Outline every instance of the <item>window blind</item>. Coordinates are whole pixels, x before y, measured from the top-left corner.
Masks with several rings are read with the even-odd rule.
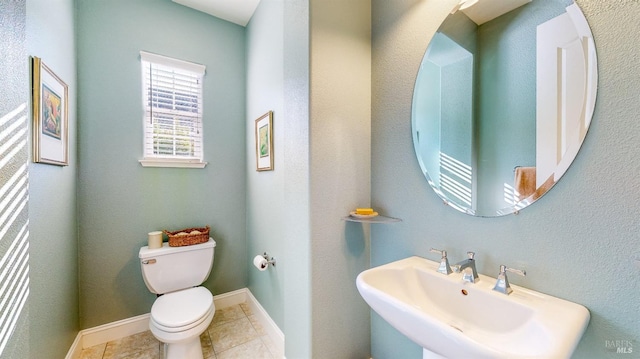
[[[205,73],[205,66],[142,51],[141,55],[143,88],[144,126],[144,159],[163,159],[199,162],[203,161],[203,149],[202,120],[203,108],[202,104],[203,92],[202,80]]]

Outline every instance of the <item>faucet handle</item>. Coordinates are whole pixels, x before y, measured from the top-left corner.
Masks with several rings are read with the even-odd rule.
[[[442,250],[436,249],[432,247],[433,248],[430,248],[429,252],[436,253],[437,253],[441,254],[443,258],[445,258],[447,254],[446,250]]]
[[[429,252],[436,253],[440,253],[441,255],[441,259],[440,264],[437,270],[437,272],[447,275],[451,274],[453,272],[449,264],[446,250],[440,250],[432,248],[430,248]]]
[[[497,281],[493,289],[494,290],[504,294],[508,295],[514,291],[510,286],[506,272],[509,272],[517,274],[521,276],[526,276],[526,272],[527,271],[508,267],[504,265],[500,265],[500,271],[498,275]]]
[[[521,276],[526,276],[526,270],[515,269],[513,268],[507,267],[503,265],[500,266],[500,271],[502,272],[506,271],[517,274]]]
[[[469,251],[468,253],[467,251],[468,258],[472,260],[474,259],[475,253],[476,252],[473,252]]]

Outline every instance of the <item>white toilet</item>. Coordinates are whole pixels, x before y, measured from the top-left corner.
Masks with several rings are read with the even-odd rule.
[[[140,249],[139,255],[143,278],[147,287],[152,293],[163,294],[157,298],[151,309],[149,326],[152,333],[159,341],[166,344],[166,359],[202,359],[203,355],[200,343],[200,335],[207,329],[213,318],[215,312],[215,308],[212,295],[208,289],[200,286],[208,277],[211,271],[216,243],[211,237],[208,242],[194,245],[178,247],[171,247],[165,242],[162,248],[150,249],[146,246]]]

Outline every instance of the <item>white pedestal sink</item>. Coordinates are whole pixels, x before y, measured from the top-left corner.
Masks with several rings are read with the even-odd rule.
[[[507,359],[526,358],[569,358],[575,349],[590,319],[589,311],[581,305],[518,286],[512,285],[513,293],[506,295],[492,290],[497,279],[482,275],[478,283],[461,282],[461,274],[455,273],[448,275],[437,273],[438,263],[419,257],[411,257],[364,271],[358,276],[356,281],[359,292],[372,309],[399,331],[424,348],[425,358],[503,358]]]

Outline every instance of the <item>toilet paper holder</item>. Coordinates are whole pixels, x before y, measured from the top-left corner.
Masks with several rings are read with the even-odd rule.
[[[262,255],[263,258],[267,261],[267,265],[275,266],[276,264],[275,258],[273,257],[269,258],[269,257],[266,251]]]

